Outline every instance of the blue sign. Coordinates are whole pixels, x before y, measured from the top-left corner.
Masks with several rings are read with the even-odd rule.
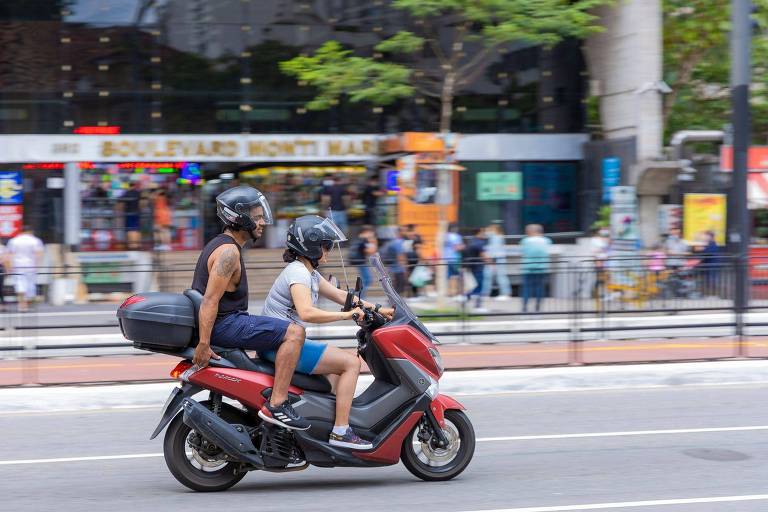
[[[612,157],[610,158],[604,158],[602,162],[602,191],[603,189],[602,200],[603,203],[609,203],[611,199],[610,192],[611,187],[619,186],[621,181],[621,160],[618,158]]]
[[[386,187],[388,191],[397,192],[401,189],[398,184],[399,171],[391,170],[392,171],[387,171],[386,176]]]
[[[0,204],[9,205],[17,205],[23,203],[23,185],[21,172],[15,171],[11,171],[9,172],[0,172]]]

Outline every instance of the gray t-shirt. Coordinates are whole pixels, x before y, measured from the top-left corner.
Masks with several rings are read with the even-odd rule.
[[[270,290],[261,313],[264,316],[284,319],[306,327],[306,324],[299,318],[294,305],[290,290],[292,284],[302,284],[311,290],[311,298],[313,306],[318,303],[320,274],[315,270],[310,273],[302,262],[294,261],[287,265],[277,278]]]

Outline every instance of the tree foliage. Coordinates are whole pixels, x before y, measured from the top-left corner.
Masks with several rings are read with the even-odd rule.
[[[408,13],[414,31],[401,31],[375,45],[377,54],[370,57],[355,55],[335,41],[327,41],[313,55],[297,57],[281,63],[281,70],[316,89],[318,95],[306,105],[311,109],[326,109],[337,103],[345,95],[353,102],[368,101],[378,105],[384,105],[418,94],[439,99],[441,106],[441,130],[450,131],[453,97],[477,79],[495,54],[511,43],[528,43],[550,47],[569,37],[583,38],[601,29],[598,18],[592,12],[594,8],[607,4],[613,0],[392,0],[391,7]],[[428,52],[431,58],[425,58],[423,52]]]
[[[720,129],[730,122],[731,103],[729,82],[730,64],[730,2],[706,0],[664,0],[664,78],[673,91],[665,97],[663,113],[667,137],[681,129]],[[765,62],[768,57],[768,0],[752,0],[757,8],[753,17],[755,24],[752,52],[752,77],[751,98],[753,125],[753,139],[764,144],[768,135],[768,69]]]

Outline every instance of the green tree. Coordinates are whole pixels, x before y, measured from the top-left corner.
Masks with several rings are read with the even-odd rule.
[[[414,27],[414,31],[402,31],[376,44],[374,56],[368,57],[355,55],[336,41],[327,41],[313,55],[297,57],[281,63],[281,70],[317,90],[317,96],[307,104],[307,108],[318,110],[330,108],[344,95],[352,102],[368,101],[377,105],[387,105],[399,99],[410,97],[416,93],[439,99],[441,106],[440,131],[450,132],[455,95],[474,82],[486,68],[489,59],[512,43],[524,42],[551,47],[567,37],[583,38],[601,29],[591,10],[613,0],[393,0],[391,6],[407,13]]]
[[[730,89],[729,85],[730,59],[729,35],[730,31],[730,0],[663,0],[664,22],[664,78],[673,91],[664,98],[663,119],[667,136],[681,129],[719,129],[730,121]],[[752,51],[752,78],[751,97],[753,124],[753,138],[764,143],[768,134],[768,70],[766,63],[768,56],[768,0],[752,0],[757,9],[753,17],[756,25]]]

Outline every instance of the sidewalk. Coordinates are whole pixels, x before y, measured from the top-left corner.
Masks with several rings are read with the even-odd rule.
[[[441,345],[440,351],[447,370],[490,369],[521,367],[552,366],[575,364],[618,364],[666,361],[692,361],[706,359],[727,359],[737,356],[738,343],[733,339],[691,339],[687,340],[653,340],[614,342],[590,341],[579,343],[576,347],[566,342],[482,345]],[[180,360],[175,357],[155,354],[134,350],[136,355],[0,360],[0,386],[14,386],[23,385],[157,381],[169,380],[169,373]],[[753,358],[768,358],[768,338],[756,338],[743,341],[743,355]]]

